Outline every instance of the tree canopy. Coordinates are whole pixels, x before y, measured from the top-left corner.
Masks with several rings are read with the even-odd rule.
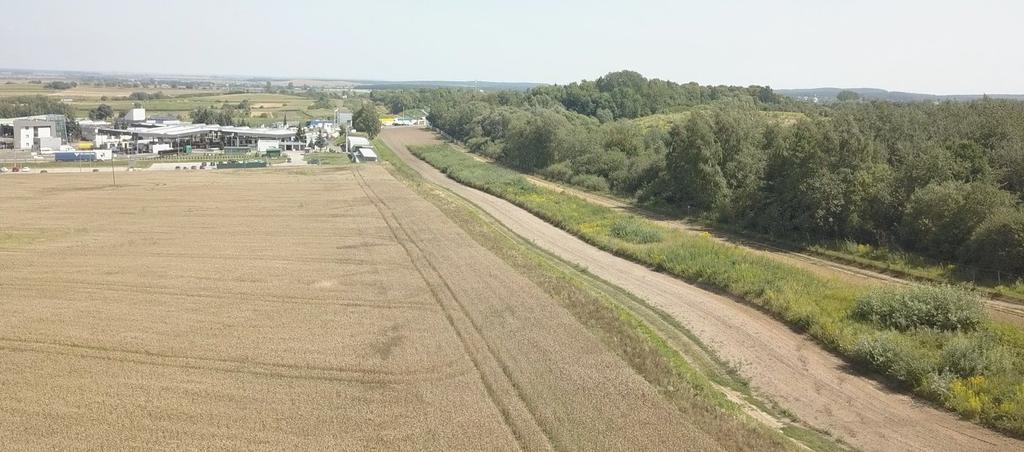
[[[372,139],[381,131],[381,122],[375,106],[371,103],[364,103],[353,115],[353,127],[357,130],[366,134]]]
[[[1023,251],[1020,242],[1021,195],[1024,190],[1024,102],[986,99],[971,102],[911,103],[865,101],[815,105],[778,97],[767,87],[716,87],[666,82],[625,71],[562,86],[541,86],[526,92],[484,92],[450,89],[373,91],[373,99],[386,105],[426,109],[430,124],[474,151],[516,168],[592,189],[604,189],[645,202],[669,203],[691,213],[782,238],[801,241],[850,240],[906,249],[942,260],[1024,270],[1008,263]],[[666,125],[648,120],[651,113],[670,118]],[[994,254],[996,240],[1006,240],[1010,248]]]

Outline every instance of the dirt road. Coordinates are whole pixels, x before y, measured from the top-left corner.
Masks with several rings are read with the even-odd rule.
[[[459,184],[410,154],[406,146],[435,143],[436,137],[425,129],[384,129],[380,137],[401,158],[427,179],[468,199],[514,231],[552,253],[586,268],[592,273],[637,295],[677,319],[722,358],[739,366],[741,374],[750,380],[753,387],[812,425],[831,432],[855,446],[869,450],[1022,450],[1024,443],[962,420],[949,413],[932,408],[905,395],[892,392],[876,381],[853,374],[844,361],[823,350],[807,337],[796,333],[765,314],[745,304],[713,294],[597,249],[504,200]]]
[[[13,450],[127,449],[308,450],[635,450],[722,449],[546,293],[470,238],[444,214],[377,165],[344,168],[126,173],[115,188],[92,174],[4,179],[5,207],[0,226],[0,445]]]

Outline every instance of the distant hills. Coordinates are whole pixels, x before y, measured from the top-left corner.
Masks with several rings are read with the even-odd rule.
[[[354,88],[359,89],[379,90],[386,89],[409,89],[432,88],[451,88],[474,89],[486,91],[498,91],[505,90],[524,91],[540,85],[539,83],[519,82],[500,82],[478,81],[388,81],[356,80]]]
[[[950,101],[968,101],[983,98],[984,94],[940,95],[894,91],[872,88],[855,88],[847,89],[827,87],[825,88],[801,89],[776,89],[775,92],[785,96],[802,100],[824,102],[836,102],[836,96],[842,91],[846,90],[855,92],[864,99],[871,100],[882,100],[895,102]],[[1024,94],[986,94],[991,98],[1019,100],[1024,101]]]

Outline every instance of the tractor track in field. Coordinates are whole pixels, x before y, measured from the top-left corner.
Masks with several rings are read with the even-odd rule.
[[[512,432],[522,450],[551,450],[552,446],[547,434],[539,425],[519,393],[508,374],[507,367],[498,357],[482,335],[479,326],[473,322],[463,303],[454,293],[448,283],[439,272],[388,205],[365,180],[357,167],[352,171],[360,188],[374,205],[391,234],[402,247],[423,281],[431,291],[431,296],[444,312],[449,324],[462,344],[465,352],[470,358],[492,402],[502,415],[505,422]]]

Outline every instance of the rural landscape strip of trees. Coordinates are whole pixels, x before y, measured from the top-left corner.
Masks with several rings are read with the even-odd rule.
[[[428,108],[432,125],[475,151],[514,168],[597,191],[606,191],[778,238],[806,243],[849,241],[897,254],[904,251],[972,269],[973,279],[987,278],[1024,293],[1024,284],[1013,285],[1024,272],[1024,215],[1019,202],[1024,185],[1024,103],[1003,100],[933,103],[848,102],[818,106],[778,96],[766,87],[714,87],[650,80],[628,71],[565,86],[542,86],[526,92],[481,92],[445,89],[406,91],[374,91],[373,98],[394,111],[418,106]]]
[[[873,290],[818,275],[724,243],[657,224],[635,215],[594,204],[574,196],[532,184],[517,172],[478,160],[448,145],[414,148],[413,153],[458,181],[513,202],[553,224],[605,250],[656,269],[741,298],[764,309],[853,362],[884,375],[897,384],[972,419],[1005,432],[1024,436],[1024,333],[1017,327],[986,319],[976,294],[948,286],[916,286]]]
[[[929,256],[997,269],[1005,274],[1019,274],[1024,263],[1024,219],[1020,205],[1024,104],[1008,101],[933,104],[849,103],[817,107],[776,97],[766,88],[704,87],[649,80],[632,73],[616,73],[591,82],[514,92],[483,93],[451,90],[379,91],[372,96],[393,110],[421,106],[429,109],[432,125],[474,150],[507,166],[598,191],[608,191],[783,238],[804,241],[842,239],[911,250]],[[912,391],[986,425],[1020,436],[1024,431],[1024,334],[1018,328],[986,319],[975,294],[948,286],[868,290],[813,275],[723,244],[685,234],[533,184],[514,171],[477,160],[452,147],[415,148],[417,155],[458,180],[509,200],[600,247],[636,261],[740,297],[761,306],[852,361],[883,374]],[[666,126],[650,115],[670,117]]]

